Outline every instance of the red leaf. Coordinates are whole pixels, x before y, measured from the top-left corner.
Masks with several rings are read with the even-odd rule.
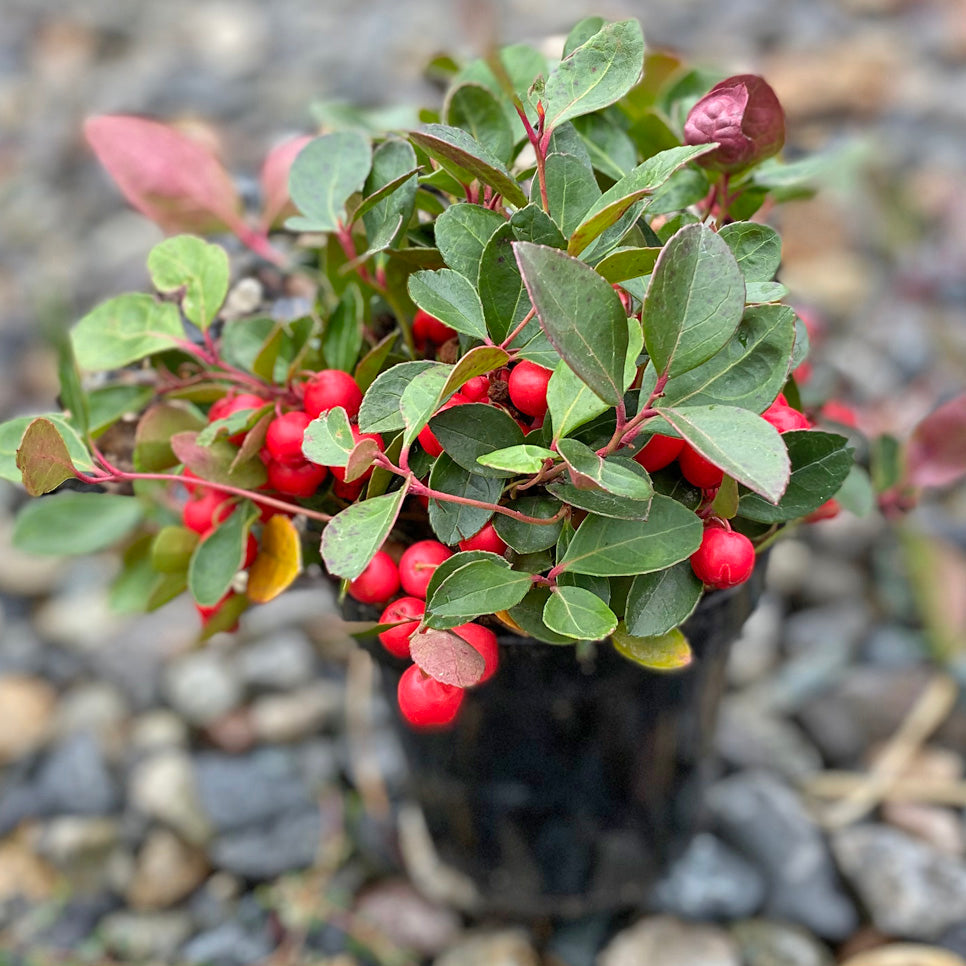
[[[443,683],[468,688],[479,682],[485,670],[485,662],[480,653],[462,638],[453,633],[443,630],[427,629],[413,635],[410,641],[410,652],[414,662],[428,675]]]
[[[945,487],[966,476],[966,393],[942,405],[921,421],[913,432],[906,449],[906,478],[911,484],[921,487]]]
[[[171,126],[139,117],[106,115],[89,118],[84,125],[85,136],[90,146],[129,202],[168,233],[187,231],[208,232],[227,228],[236,233],[249,231],[240,216],[241,202],[230,175],[207,147]]]
[[[309,135],[303,135],[288,140],[274,147],[266,157],[260,173],[260,183],[263,202],[260,222],[262,229],[266,231],[279,222],[285,214],[295,213],[295,209],[291,206],[288,185],[290,169],[299,152],[314,138]]]

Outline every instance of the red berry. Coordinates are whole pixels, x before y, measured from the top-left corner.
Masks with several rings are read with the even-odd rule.
[[[195,496],[198,491],[198,484],[194,481],[199,481],[203,479],[193,472],[185,465],[182,470],[183,485],[189,496]]]
[[[684,445],[683,439],[655,433],[633,459],[649,472],[657,471],[667,466],[677,458]]]
[[[425,602],[417,598],[409,596],[400,598],[386,608],[379,619],[379,623],[394,623],[400,621],[404,622],[379,634],[379,639],[388,652],[397,657],[406,658],[410,657],[410,637],[417,627],[425,612]]]
[[[257,556],[259,548],[258,542],[253,533],[249,533],[247,538],[246,547],[246,553],[244,561],[242,565],[242,569],[248,569],[254,562]]]
[[[399,570],[390,556],[385,551],[378,551],[360,576],[348,584],[347,593],[360,603],[379,604],[389,600],[399,589]]]
[[[724,476],[723,471],[700,454],[689,445],[685,443],[678,456],[678,464],[685,479],[693,485],[705,489],[711,489],[720,485]]]
[[[793,372],[796,384],[803,385],[811,380],[813,372],[813,367],[811,362],[807,360],[801,363]]]
[[[232,504],[231,498],[222,493],[210,489],[203,492],[201,496],[191,499],[183,506],[182,519],[184,526],[200,534],[205,534],[230,515]]]
[[[781,433],[793,430],[810,429],[810,422],[804,414],[793,408],[777,400],[761,414],[763,418],[777,429]]]
[[[215,401],[209,409],[208,418],[209,423],[222,419],[226,419],[237,412],[248,409],[259,409],[266,405],[267,401],[261,397],[250,393],[241,393],[236,395],[229,395]],[[241,432],[228,437],[229,441],[238,444],[244,439],[245,433]]]
[[[415,728],[428,729],[445,727],[455,720],[465,695],[463,689],[437,681],[422,671],[415,663],[408,668],[400,678],[397,689],[397,697],[400,711],[404,720]]]
[[[365,485],[365,481],[361,479],[349,483],[336,479],[332,486],[332,494],[335,496],[348,502],[354,502],[361,493]]]
[[[700,548],[690,558],[693,571],[705,584],[718,589],[736,586],[746,581],[754,569],[756,557],[754,547],[749,539],[743,534],[714,525],[705,527]]]
[[[485,666],[483,675],[478,683],[482,683],[488,680],[496,673],[499,663],[499,650],[497,638],[493,631],[481,625],[471,622],[452,628],[452,632],[464,639],[484,658]]]
[[[270,488],[286,495],[304,499],[313,496],[328,473],[327,468],[313,463],[305,462],[299,466],[288,465],[271,459],[266,466],[267,476],[267,484]]]
[[[425,599],[428,585],[437,566],[452,555],[452,551],[440,542],[431,539],[416,542],[402,554],[399,564],[399,576],[403,588],[409,595]]]
[[[841,506],[838,500],[831,498],[811,513],[805,517],[805,522],[818,522],[836,517],[841,511]]]
[[[457,335],[456,331],[422,309],[418,309],[414,317],[412,329],[415,345],[420,349],[424,349],[428,343],[437,346],[442,344]]]
[[[511,401],[518,410],[531,416],[542,416],[547,410],[547,387],[553,371],[523,359],[511,370],[508,382],[508,389]]]
[[[367,439],[374,440],[381,452],[383,447],[382,440],[378,434],[372,433],[363,433],[354,425],[350,425],[350,430],[354,441],[354,445],[358,445],[362,440]],[[344,483],[345,481],[346,468],[334,466],[330,468],[333,476],[338,481]],[[366,470],[362,476],[358,478],[360,483],[364,482],[369,479],[373,466]]]
[[[426,453],[433,458],[437,457],[443,452],[443,448],[428,424],[422,428],[417,437],[420,444]],[[472,401],[459,392],[455,394],[441,406],[438,413],[458,405],[466,404]]]
[[[823,405],[821,412],[822,419],[843,425],[852,427],[856,427],[858,422],[858,417],[854,409],[846,404],[835,400],[830,400]]]
[[[340,370],[330,369],[317,372],[305,385],[303,399],[303,409],[313,419],[334,408],[341,407],[345,409],[350,419],[357,417],[362,402],[363,394],[355,380],[350,374]]]
[[[299,411],[290,411],[276,418],[269,423],[266,431],[265,444],[271,456],[275,461],[292,466],[299,466],[307,462],[301,450],[304,432],[311,420],[306,413]]]
[[[460,394],[466,399],[471,402],[485,402],[488,400],[489,386],[489,379],[485,376],[477,376],[467,381],[460,389]]]
[[[507,550],[507,544],[500,538],[491,522],[486,524],[482,529],[472,536],[458,542],[461,551],[485,551],[501,555]]]

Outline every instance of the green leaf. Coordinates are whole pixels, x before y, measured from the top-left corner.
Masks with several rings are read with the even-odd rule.
[[[619,625],[612,638],[615,649],[624,657],[650,670],[663,671],[671,671],[683,668],[689,665],[694,658],[688,640],[678,628],[656,637],[636,637],[628,633],[623,626]]]
[[[361,217],[365,228],[369,253],[391,246],[412,218],[418,182],[416,174],[416,156],[409,142],[390,137],[373,151],[371,169],[363,187],[366,199],[353,215],[354,219]]]
[[[719,235],[730,247],[746,282],[767,282],[773,279],[780,265],[782,249],[781,238],[775,230],[767,225],[751,222],[735,222],[724,226],[719,230]]]
[[[549,587],[537,585],[531,588],[521,602],[509,610],[508,615],[525,633],[545,643],[573,646],[575,641],[572,637],[560,635],[548,628],[543,619],[543,613],[551,594]]]
[[[637,83],[643,68],[644,40],[640,25],[636,19],[607,24],[578,47],[569,52],[551,72],[544,87],[542,98],[546,115],[545,130],[550,131],[565,121],[597,111],[614,103],[622,97]]]
[[[362,392],[366,393],[382,369],[392,349],[398,334],[393,330],[362,357],[355,369],[353,375]]]
[[[791,464],[791,472],[786,490],[776,505],[752,493],[746,493],[739,499],[739,515],[764,523],[777,523],[807,515],[819,507],[838,492],[848,475],[853,462],[852,453],[844,436],[815,430],[797,430],[784,433],[781,438],[787,449]]]
[[[258,514],[252,504],[239,507],[198,543],[192,555],[188,569],[188,588],[196,602],[202,606],[214,606],[227,593],[233,578],[244,562],[248,533],[251,525]]]
[[[591,242],[630,211],[632,207],[653,193],[671,177],[674,172],[696,158],[714,149],[712,145],[674,147],[655,155],[636,167],[604,193],[595,203],[572,234],[568,247],[568,254],[576,255],[585,250]]]
[[[746,294],[745,299],[747,304],[764,304],[778,302],[788,294],[788,288],[779,282],[750,282],[746,282]]]
[[[551,450],[542,447],[529,444],[522,444],[495,451],[479,459],[480,463],[485,466],[514,473],[529,474],[538,472],[543,466],[545,459],[556,459],[556,454]]]
[[[318,465],[344,467],[348,464],[349,455],[355,447],[355,442],[346,410],[341,407],[336,407],[320,415],[307,426],[303,434],[302,451],[306,459]]]
[[[197,444],[197,432],[177,432],[171,439],[171,448],[178,460],[184,464],[195,474],[212,482],[248,489],[256,489],[266,481],[265,467],[256,456],[244,461],[238,461],[239,450],[229,442],[219,439],[207,446]]]
[[[651,501],[651,509],[646,521],[633,521],[597,516],[588,516],[578,529],[563,559],[558,565],[561,569],[601,576],[636,575],[666,568],[690,556],[700,546],[703,529],[701,522],[695,514],[670,498],[655,494]]]
[[[435,224],[435,241],[448,267],[461,273],[475,285],[479,277],[481,260],[485,246],[495,231],[506,223],[504,218],[498,213],[471,203],[458,203],[450,206],[439,215]]]
[[[622,399],[624,367],[628,344],[627,320],[620,299],[609,284],[587,265],[555,249],[517,241],[513,246],[520,270],[543,329],[552,344],[573,371],[605,402],[615,405]]]
[[[632,460],[619,457],[602,458],[594,450],[574,438],[559,439],[557,446],[558,451],[571,469],[580,476],[588,479],[605,491],[637,501],[648,501],[654,493],[647,472],[639,465]]]
[[[443,453],[434,461],[428,483],[432,489],[448,494],[492,504],[499,502],[503,485],[499,479],[481,476],[462,467]],[[440,541],[448,545],[452,545],[477,533],[492,517],[493,511],[485,508],[447,501],[430,499],[428,512],[430,524]]]
[[[322,338],[322,351],[328,368],[351,372],[356,365],[363,342],[363,301],[357,286],[351,285],[344,291],[340,300],[325,323]]]
[[[227,294],[230,274],[228,255],[223,248],[192,235],[179,235],[160,242],[149,253],[147,265],[153,284],[159,292],[168,294],[181,292],[180,303],[185,316],[202,330],[206,330],[215,319]]]
[[[704,405],[719,404],[739,407],[760,413],[776,398],[785,381],[795,336],[795,314],[789,307],[780,305],[761,305],[747,308],[735,333],[726,345],[706,362],[669,380],[662,401],[663,405]]]
[[[606,411],[608,407],[573,371],[564,361],[557,365],[549,382],[547,391],[548,411],[551,418],[554,439],[560,439]]]
[[[22,475],[22,482],[29,495],[36,497],[51,492],[67,480],[76,478],[77,474],[65,442],[57,426],[49,420],[37,417],[29,423],[23,435],[16,453],[16,465]]]
[[[200,430],[205,426],[204,420],[190,407],[181,402],[157,403],[147,410],[140,420],[135,431],[133,460],[134,466],[139,472],[160,472],[176,466],[182,460],[173,452],[171,444],[172,437],[181,432]]]
[[[493,520],[495,530],[505,543],[518,553],[523,554],[533,553],[553,547],[556,543],[562,528],[562,520],[549,524],[527,523],[499,513]],[[557,500],[542,496],[522,496],[508,504],[509,508],[533,518],[550,519],[561,509]]]
[[[479,265],[479,292],[489,333],[494,342],[502,342],[530,311],[531,306],[513,250],[515,235],[512,225],[506,223],[490,237],[483,251]]]
[[[519,426],[505,411],[486,404],[473,403],[454,407],[437,414],[431,421],[431,428],[446,452],[454,461],[473,473],[492,478],[504,478],[515,474],[511,472],[483,466],[479,462],[479,457],[523,442],[523,434]]]
[[[316,138],[307,144],[298,155],[292,165],[289,178],[289,191],[292,201],[302,215],[287,219],[286,228],[297,231],[334,232],[346,221],[346,203],[351,195],[362,190],[372,164],[372,152],[369,138],[357,131],[336,131]]]
[[[143,516],[142,506],[136,499],[125,496],[96,493],[62,492],[27,504],[20,510],[14,525],[12,540],[14,546],[29,553],[45,555],[85,555],[108,548],[127,535],[138,526]]]
[[[400,412],[404,421],[405,429],[403,440],[404,447],[410,445],[439,408],[440,404],[444,401],[443,392],[452,368],[441,364],[434,368],[418,373],[405,388],[400,399]]]
[[[78,469],[85,471],[94,468],[85,444],[76,431],[66,420],[61,412],[34,416],[22,416],[0,424],[0,478],[19,484],[22,480],[22,475],[16,463],[16,455],[28,426],[36,419],[41,418],[51,422],[57,429],[66,446],[71,463]]]
[[[658,373],[675,376],[701,365],[727,344],[742,319],[745,295],[744,280],[729,247],[715,232],[701,223],[683,227],[667,242],[658,259],[644,300],[643,317],[646,347]]]
[[[651,273],[661,251],[659,247],[635,248],[626,247],[614,250],[598,262],[593,268],[607,281],[613,284],[647,275]]]
[[[650,511],[650,500],[640,501],[614,495],[603,490],[591,489],[580,489],[567,481],[556,481],[548,486],[548,490],[562,502],[600,516],[626,520],[646,520]]]
[[[158,302],[148,294],[130,294],[116,297],[101,304],[81,319],[72,330],[71,337],[78,366],[89,371],[100,371],[121,368],[150,354],[173,349],[185,336],[177,306],[169,302]]]
[[[565,42],[562,56],[566,57],[576,49],[590,39],[602,29],[606,22],[602,16],[589,16],[579,21],[570,31]]]
[[[150,554],[152,539],[151,534],[143,534],[126,548],[122,557],[122,569],[110,586],[109,595],[109,605],[112,612],[118,614],[144,613],[148,608],[150,599],[159,581],[159,575],[152,565]]]
[[[531,575],[511,570],[508,563],[488,560],[479,560],[465,565],[444,579],[427,600],[426,620],[429,625],[438,628],[455,626],[481,615],[508,609],[521,601],[531,586]]]
[[[409,137],[415,144],[440,163],[444,169],[462,183],[469,184],[476,180],[493,188],[511,204],[520,207],[526,206],[527,200],[521,188],[500,159],[471,135],[459,128],[438,124],[427,124],[424,131],[409,132]]]
[[[443,117],[447,125],[465,130],[504,164],[508,162],[513,151],[514,141],[513,131],[502,108],[492,93],[484,86],[472,83],[457,85],[450,90],[443,108]]]
[[[321,553],[325,566],[331,574],[350,580],[357,578],[365,569],[382,546],[394,525],[408,490],[406,483],[395,492],[355,503],[340,512],[327,523],[323,532],[321,544]]]
[[[151,543],[150,560],[153,568],[156,572],[166,574],[187,572],[192,555],[199,542],[199,534],[183,526],[171,525],[163,528],[155,535]]]
[[[619,180],[636,166],[638,156],[634,143],[622,128],[605,115],[597,114],[590,114],[575,120],[574,125],[587,148],[594,168],[615,181]]]
[[[401,397],[407,386],[417,375],[430,369],[438,368],[449,369],[441,364],[429,361],[402,362],[382,372],[373,382],[365,393],[358,417],[359,429],[363,432],[381,433],[404,429],[406,424],[400,410]]]
[[[153,390],[149,387],[134,385],[112,385],[93,390],[88,394],[90,432],[95,436],[119,420],[122,416],[138,413],[153,397]]]
[[[738,407],[711,406],[658,409],[659,414],[698,452],[735,479],[774,504],[780,500],[789,482],[790,468],[788,451],[777,429],[759,416]]]
[[[79,369],[74,355],[72,343],[66,333],[60,332],[55,336],[58,358],[58,378],[60,389],[60,397],[59,402],[66,416],[76,428],[82,436],[86,436],[90,427],[90,412],[88,396],[82,384]]]
[[[600,196],[601,192],[592,169],[575,156],[567,154],[551,154],[546,159],[546,178],[548,203],[550,215],[565,237],[570,236]],[[540,200],[539,182],[535,177],[531,190],[531,197]]]
[[[475,347],[463,356],[452,369],[443,391],[443,396],[447,397],[456,391],[471,379],[477,376],[486,374],[502,367],[509,361],[509,354],[504,350],[496,346],[483,345]]]
[[[601,640],[609,636],[617,627],[618,619],[603,600],[592,592],[576,586],[558,586],[547,600],[543,613],[543,620],[547,627],[556,633],[582,640]]]
[[[538,244],[548,245],[555,248],[562,249],[566,247],[566,240],[557,225],[539,205],[532,203],[513,213],[509,222],[512,228],[516,240],[528,241]]]
[[[480,560],[488,560],[505,565],[506,562],[502,556],[492,553],[481,551],[459,551],[443,561],[433,569],[429,584],[427,586],[427,598],[431,596],[445,579],[461,568],[472,562]]]
[[[408,286],[409,295],[417,306],[457,331],[479,340],[487,338],[487,329],[480,297],[474,286],[465,276],[454,270],[446,268],[435,271],[420,271],[410,276]]]
[[[627,632],[636,637],[647,638],[663,635],[682,624],[694,610],[701,598],[703,590],[702,582],[695,576],[689,561],[685,560],[668,568],[635,577],[629,590],[625,607],[625,621]]]

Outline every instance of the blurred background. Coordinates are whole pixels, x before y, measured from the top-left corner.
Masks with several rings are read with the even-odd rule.
[[[110,614],[105,589],[116,567],[110,556],[77,562],[25,557],[8,545],[19,490],[0,481],[0,949],[20,953],[225,964],[260,962],[404,963],[439,956],[446,966],[481,963],[590,962],[601,947],[606,963],[825,964],[900,937],[966,953],[965,707],[958,697],[966,635],[966,502],[961,489],[932,496],[901,528],[849,514],[799,531],[776,546],[765,600],[735,650],[718,742],[723,768],[712,798],[715,823],[662,884],[650,915],[635,925],[596,921],[534,933],[477,927],[419,895],[398,872],[390,813],[360,818],[359,800],[396,801],[403,765],[377,704],[361,752],[345,722],[343,676],[348,653],[322,592],[309,586],[254,612],[237,636],[194,651],[195,615],[184,601],[137,621]],[[966,0],[677,0],[673,2],[288,0],[4,1],[0,54],[0,418],[50,409],[58,389],[49,332],[68,326],[103,297],[146,286],[145,257],[161,233],[127,205],[82,142],[83,118],[113,111],[195,124],[219,145],[224,162],[251,191],[266,150],[283,137],[315,130],[318,105],[339,101],[381,108],[439,101],[423,67],[441,51],[468,60],[491,42],[528,41],[556,53],[569,26],[583,16],[640,17],[649,43],[723,73],[761,72],[776,90],[788,114],[787,158],[818,149],[837,152],[817,198],[787,205],[774,216],[785,242],[782,279],[818,326],[808,400],[835,397],[854,408],[863,429],[905,436],[919,418],[963,388],[966,366]],[[890,780],[869,781],[885,746]]]

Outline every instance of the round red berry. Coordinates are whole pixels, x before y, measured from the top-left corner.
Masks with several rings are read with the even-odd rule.
[[[724,474],[722,470],[695,450],[689,445],[685,443],[678,456],[678,463],[683,476],[693,485],[705,489],[711,489],[720,485],[723,479]]]
[[[649,472],[657,471],[667,466],[677,458],[684,445],[683,439],[660,434],[654,434],[637,454],[633,457],[643,468]]]
[[[437,346],[441,345],[457,335],[456,331],[422,309],[418,309],[414,317],[412,329],[414,341],[418,349],[423,349],[429,344]]]
[[[472,536],[460,541],[458,545],[461,551],[485,551],[501,555],[507,550],[507,544],[501,539],[491,521],[485,525],[482,529]]]
[[[265,444],[271,456],[275,461],[293,466],[298,466],[306,462],[302,449],[304,431],[311,421],[306,413],[299,411],[290,411],[276,418],[269,423],[266,431]]]
[[[841,512],[841,504],[835,498],[831,498],[805,517],[805,521],[812,523],[834,518]]]
[[[199,534],[206,534],[231,514],[232,499],[224,494],[213,490],[207,489],[199,496],[189,500],[184,506],[182,512],[182,520],[185,527]]]
[[[440,682],[426,674],[414,663],[401,675],[397,689],[397,698],[402,718],[415,728],[428,729],[445,727],[455,720],[465,695],[463,689]]]
[[[335,496],[348,502],[354,502],[359,496],[365,486],[365,481],[361,479],[349,483],[336,479],[333,483],[331,492]]]
[[[383,446],[381,437],[377,434],[373,433],[363,433],[354,425],[350,425],[350,429],[355,446],[365,439],[370,439],[375,441],[380,451],[382,450]],[[345,483],[346,468],[334,466],[330,468],[333,476],[337,481]],[[371,475],[373,467],[371,465],[358,480],[361,483],[365,482]]]
[[[394,561],[385,551],[378,551],[359,577],[348,583],[347,593],[357,601],[369,604],[380,604],[389,600],[399,590],[400,576],[399,571]]]
[[[705,584],[718,589],[736,586],[744,582],[751,576],[756,560],[754,547],[750,540],[743,534],[714,525],[705,527],[701,545],[690,558],[692,568],[697,577]]]
[[[553,371],[523,359],[512,368],[508,382],[508,389],[511,402],[520,411],[534,417],[542,416],[547,410],[547,387]]]
[[[226,419],[237,412],[245,410],[258,409],[266,405],[267,401],[261,397],[250,393],[239,393],[241,394],[225,396],[213,403],[208,414],[208,423],[221,419]],[[244,439],[245,433],[241,432],[228,437],[231,442],[238,444]]]
[[[341,370],[329,369],[317,372],[305,385],[303,399],[303,407],[308,416],[313,419],[336,407],[343,407],[351,420],[357,416],[362,402],[363,394],[355,380],[350,374]]]
[[[425,598],[428,585],[437,566],[452,555],[452,551],[440,542],[431,539],[416,542],[404,551],[399,561],[399,575],[402,586],[408,595]]]
[[[377,635],[380,641],[388,652],[397,657],[406,658],[410,657],[410,637],[417,627],[425,612],[425,602],[415,597],[408,596],[400,598],[388,606],[381,615],[379,622],[384,624],[403,621]]]
[[[499,649],[496,634],[490,629],[478,624],[471,622],[452,628],[452,632],[464,639],[484,658],[485,666],[484,672],[478,683],[482,683],[488,680],[496,673],[499,665]]]
[[[246,543],[246,552],[244,561],[242,565],[242,569],[248,569],[254,562],[258,554],[259,546],[254,534],[249,532]]]
[[[489,386],[489,379],[485,376],[477,376],[467,381],[460,389],[460,394],[466,399],[471,402],[485,402],[488,400]]]
[[[762,418],[771,424],[781,433],[793,430],[810,429],[810,422],[804,414],[788,405],[783,403],[776,399],[762,414]]]
[[[266,466],[267,484],[270,488],[286,495],[304,499],[313,496],[328,473],[327,467],[304,461],[301,465],[289,465],[270,459]]]

